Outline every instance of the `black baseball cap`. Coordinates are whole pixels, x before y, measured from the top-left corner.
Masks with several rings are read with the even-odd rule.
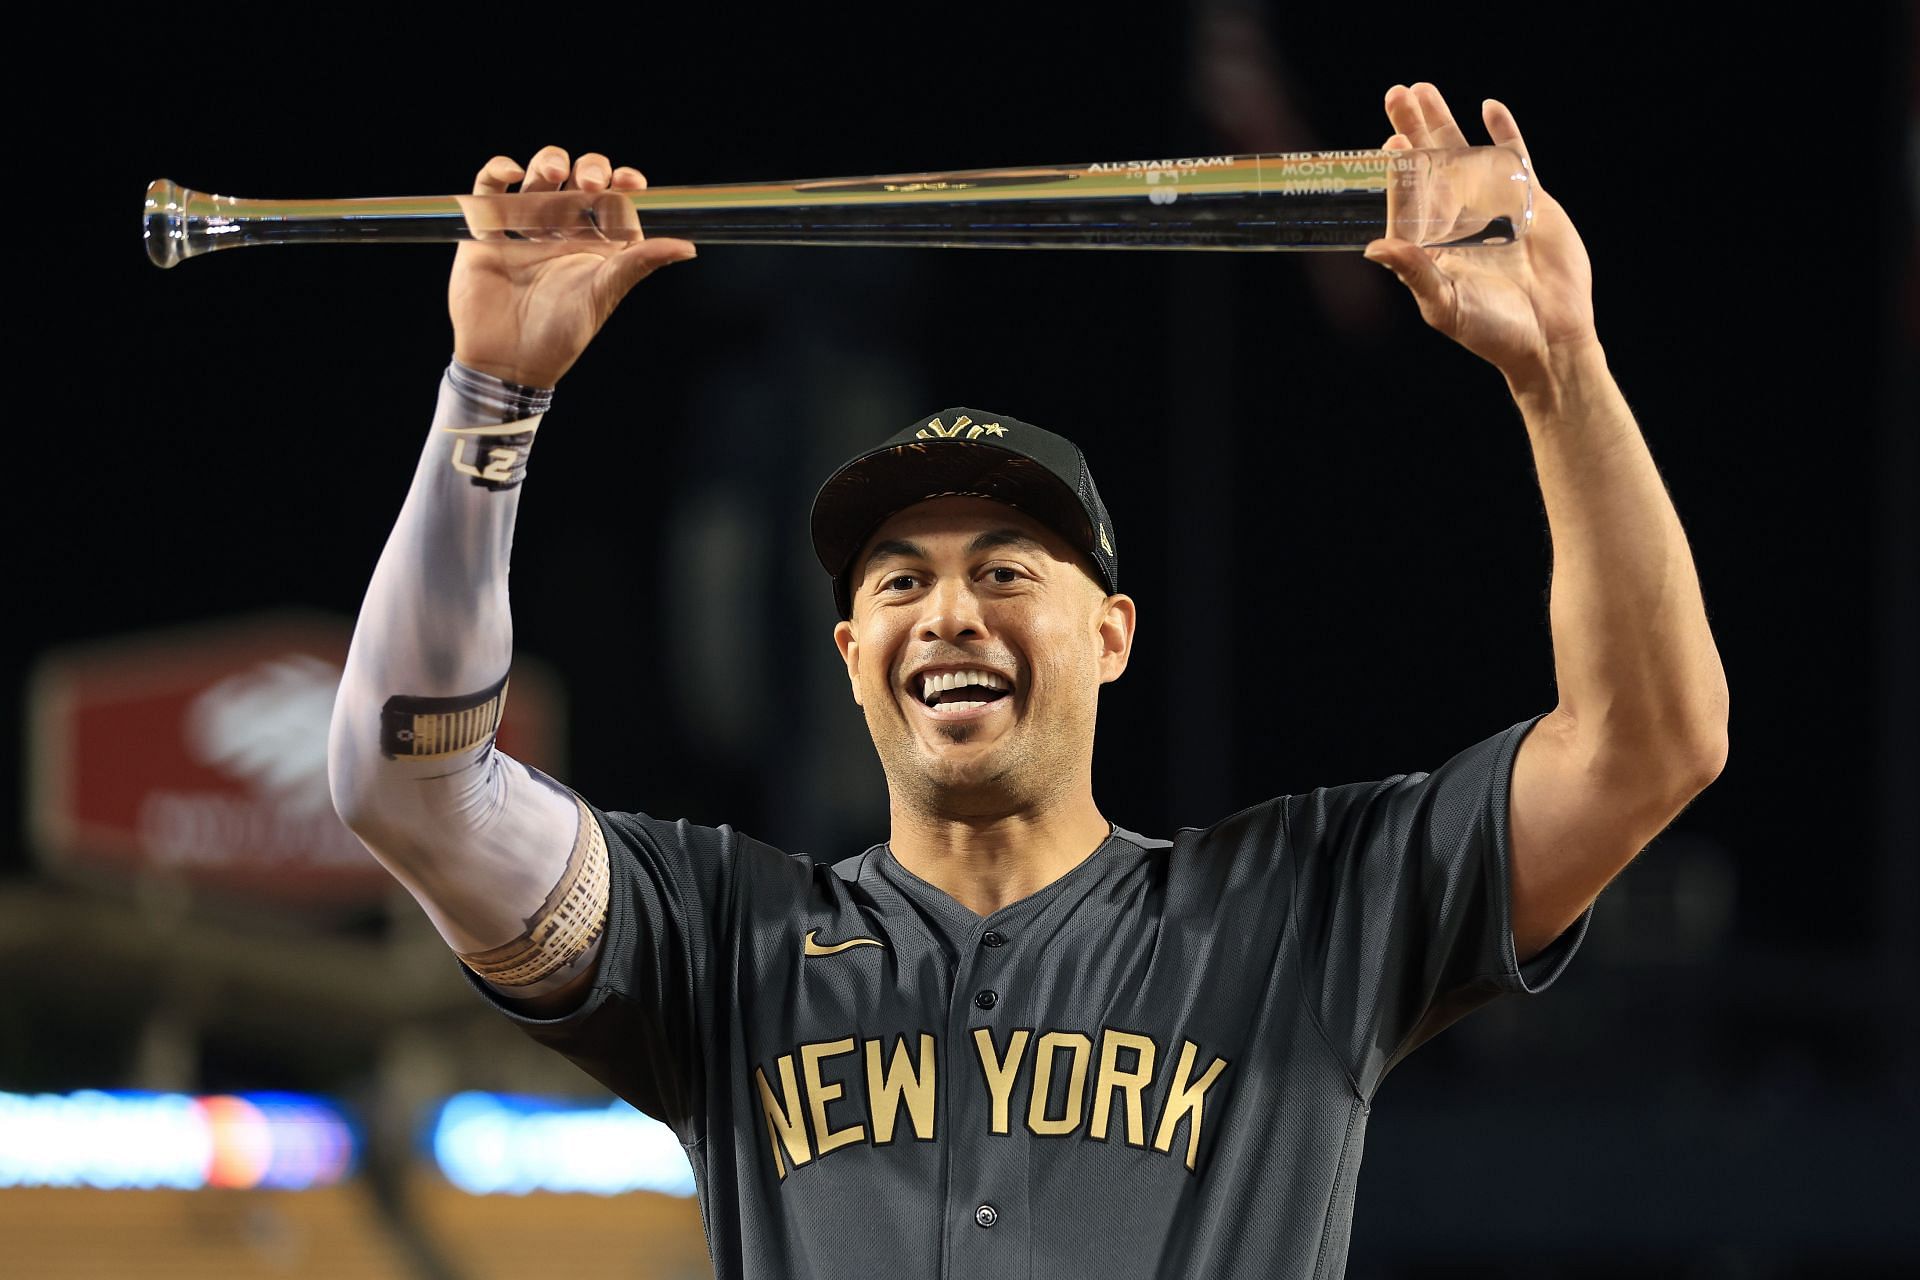
[[[816,555],[830,577],[841,618],[851,618],[853,559],[878,527],[893,513],[922,500],[943,496],[980,496],[1015,507],[1053,530],[1088,555],[1107,593],[1118,592],[1114,529],[1079,447],[1065,438],[1009,416],[962,406],[947,409],[916,421],[875,448],[844,463],[824,482],[812,505],[810,527]]]

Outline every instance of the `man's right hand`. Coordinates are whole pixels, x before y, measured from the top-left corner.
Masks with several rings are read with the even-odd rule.
[[[624,244],[583,241],[469,241],[459,245],[449,287],[449,308],[455,334],[454,358],[471,368],[523,386],[550,387],[571,367],[629,290],[660,266],[694,257],[696,247],[685,239],[640,239]],[[632,167],[613,168],[605,156],[590,152],[571,165],[567,151],[551,145],[538,152],[524,169],[509,157],[495,156],[476,176],[473,195],[502,195],[517,181],[523,194],[568,189],[588,192],[640,190],[646,186],[645,176]]]

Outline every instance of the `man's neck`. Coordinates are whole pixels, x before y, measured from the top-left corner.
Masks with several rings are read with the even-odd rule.
[[[1072,804],[979,817],[932,816],[894,806],[890,847],[895,858],[910,872],[940,889],[977,915],[985,916],[1041,890],[1072,870],[1098,849],[1112,831],[1089,794]]]

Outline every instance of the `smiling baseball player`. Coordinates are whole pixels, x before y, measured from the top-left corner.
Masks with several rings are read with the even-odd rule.
[[[815,500],[810,533],[841,613],[833,638],[886,773],[892,826],[886,843],[815,862],[731,829],[603,810],[494,749],[511,654],[506,565],[518,495],[551,390],[633,284],[694,248],[665,238],[604,247],[463,244],[449,290],[456,347],[412,489],[368,591],[336,709],[329,751],[335,801],[348,823],[420,901],[488,1001],[681,1137],[692,1165],[718,1277],[956,1276],[1265,1277],[1341,1274],[1371,1097],[1401,1056],[1496,995],[1543,990],[1573,955],[1598,892],[1723,767],[1728,694],[1681,526],[1594,335],[1586,252],[1563,210],[1540,192],[1533,234],[1504,251],[1430,252],[1391,238],[1366,251],[1408,285],[1428,323],[1501,369],[1528,429],[1555,551],[1550,616],[1559,705],[1499,730],[1430,771],[1284,796],[1162,839],[1116,827],[1095,804],[1090,778],[1099,690],[1126,670],[1137,612],[1119,585],[1119,533],[1075,444],[1007,414],[961,405],[922,417],[829,476]],[[640,173],[548,147],[524,167],[498,157],[478,175],[475,191],[639,188]],[[1387,93],[1393,148],[1467,145],[1437,89],[1424,83]],[[1525,148],[1511,113],[1489,100],[1482,115],[1493,140]]]

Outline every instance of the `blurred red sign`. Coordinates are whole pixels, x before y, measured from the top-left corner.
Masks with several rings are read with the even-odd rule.
[[[331,805],[326,778],[326,745],[331,709],[350,635],[350,624],[332,617],[274,616],[57,651],[43,659],[33,677],[29,755],[31,820],[36,848],[49,870],[96,880],[174,879],[221,894],[307,907],[341,907],[377,903],[394,883],[339,820]],[[517,660],[498,742],[503,750],[550,773],[558,772],[559,705],[553,681],[534,663]]]

